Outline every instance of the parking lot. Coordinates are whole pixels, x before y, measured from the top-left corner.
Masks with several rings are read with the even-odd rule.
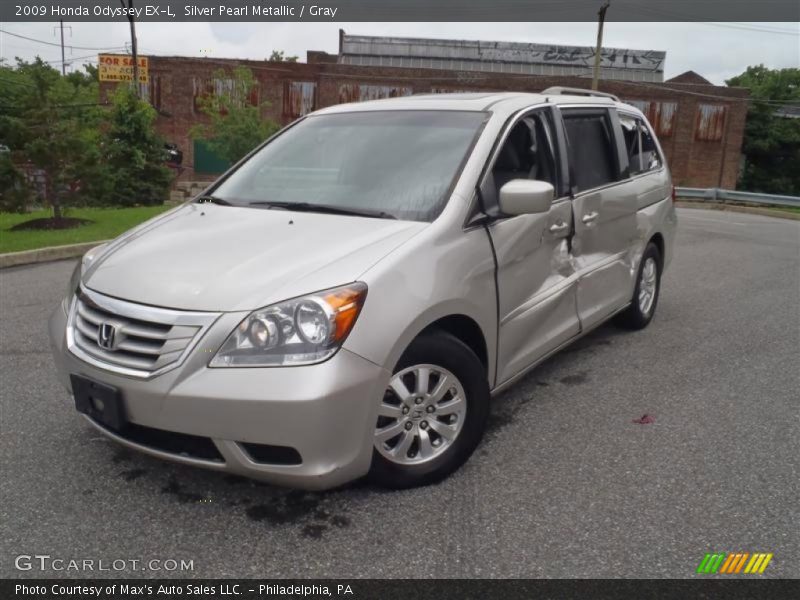
[[[17,571],[13,559],[19,554],[44,554],[70,559],[193,559],[193,572],[128,572],[134,576],[251,577],[690,577],[706,552],[774,552],[766,577],[800,577],[800,222],[745,214],[681,209],[675,260],[665,277],[656,319],[647,330],[631,333],[606,325],[539,367],[495,401],[488,436],[462,471],[435,487],[390,493],[361,483],[323,494],[291,491],[161,461],[124,450],[103,438],[81,419],[53,375],[45,320],[63,295],[74,262],[66,261],[0,271],[0,464],[0,576],[116,576],[120,573]]]

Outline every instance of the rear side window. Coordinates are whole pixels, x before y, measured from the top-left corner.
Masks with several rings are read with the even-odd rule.
[[[616,181],[617,177],[614,159],[615,147],[608,117],[605,111],[593,113],[582,111],[571,113],[564,109],[563,115],[569,146],[569,153],[573,176],[573,184],[579,192],[603,186]]]
[[[633,116],[620,113],[619,118],[621,127],[625,141],[630,168],[630,175],[635,175],[659,169],[663,162],[650,129],[642,119]]]

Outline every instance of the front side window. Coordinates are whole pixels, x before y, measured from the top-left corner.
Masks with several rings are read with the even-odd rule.
[[[494,215],[499,209],[499,190],[508,182],[517,179],[533,179],[547,182],[553,184],[556,199],[564,193],[560,185],[560,166],[558,161],[553,124],[549,111],[538,110],[525,116],[512,125],[497,154],[491,169],[488,173],[480,189],[483,211]]]
[[[620,114],[620,123],[625,141],[630,168],[630,175],[636,175],[658,169],[662,166],[662,161],[654,138],[650,130],[641,118]]]
[[[614,157],[616,152],[614,140],[608,117],[605,111],[599,112],[575,111],[563,110],[564,121],[569,147],[569,154],[574,179],[573,184],[579,192],[603,186],[618,180]]]
[[[291,210],[291,204],[332,207],[345,210],[370,212],[406,220],[431,221],[441,212],[452,185],[486,117],[486,113],[461,111],[366,111],[308,117],[265,146],[215,189],[214,195],[228,203],[241,206],[248,205],[280,204]]]
[[[551,183],[558,193],[557,163],[555,157],[555,150],[550,123],[543,110],[524,117],[513,126],[498,154],[492,169],[492,174],[497,192],[506,183],[514,179],[534,179]]]

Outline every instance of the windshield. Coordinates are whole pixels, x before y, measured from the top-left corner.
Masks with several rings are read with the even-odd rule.
[[[233,205],[257,203],[291,209],[293,203],[304,209],[318,205],[389,216],[407,220],[432,221],[442,210],[450,187],[486,115],[478,112],[434,111],[376,111],[312,116],[297,124],[264,147],[213,191],[214,197]]]

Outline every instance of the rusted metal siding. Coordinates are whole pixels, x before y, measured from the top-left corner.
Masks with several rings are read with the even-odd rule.
[[[695,139],[699,141],[721,141],[723,137],[724,128],[727,110],[727,106],[720,104],[698,104],[695,122]]]
[[[346,83],[339,86],[339,103],[357,102],[404,96],[409,96],[413,94],[413,89],[409,87],[350,83]]]
[[[314,111],[316,107],[317,84],[314,82],[302,82],[293,81],[286,82],[283,99],[283,113],[286,118],[295,119]]]
[[[677,102],[643,101],[645,100],[626,100],[626,102],[639,109],[647,118],[659,138],[665,138],[673,135],[678,106]]]
[[[150,103],[156,110],[160,110],[162,106],[162,80],[160,75],[150,75],[150,84],[145,92],[141,96],[149,98]]]
[[[217,96],[230,95],[236,105],[242,106],[246,103],[252,106],[258,105],[259,99],[259,89],[257,85],[253,86],[248,95],[246,95],[244,89],[237,87],[237,81],[232,78],[209,78],[193,77],[193,108],[196,113],[200,110],[200,99],[209,96]]]

